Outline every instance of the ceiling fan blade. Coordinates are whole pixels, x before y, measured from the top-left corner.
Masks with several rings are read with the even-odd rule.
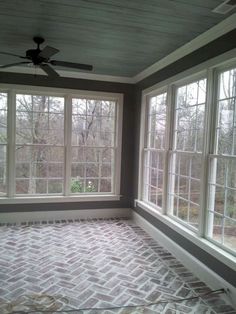
[[[41,64],[40,67],[50,78],[55,78],[60,77],[58,73],[52,68],[47,64]]]
[[[0,69],[12,67],[19,65],[25,64],[29,64],[32,62],[26,62],[28,61],[24,62],[20,62],[4,65],[0,66]]]
[[[38,56],[43,58],[48,59],[55,54],[59,52],[59,50],[55,48],[48,46],[46,46],[39,54]]]
[[[7,52],[4,52],[0,51],[0,54],[6,55],[13,56],[21,58],[26,59],[26,57],[11,53]]]
[[[79,69],[83,70],[92,71],[93,67],[92,65],[83,64],[68,62],[53,60],[50,61],[50,62],[52,65],[66,67],[70,68]]]

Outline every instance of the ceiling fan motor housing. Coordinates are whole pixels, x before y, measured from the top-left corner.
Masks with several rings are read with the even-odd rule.
[[[33,37],[33,39],[37,45],[37,49],[30,49],[26,51],[26,57],[32,61],[34,65],[39,65],[44,62],[47,62],[48,60],[48,59],[41,56],[39,56],[40,52],[41,52],[40,45],[45,41],[44,38],[37,36]]]
[[[26,57],[32,61],[34,65],[39,65],[43,62],[47,62],[49,60],[40,56],[39,55],[41,51],[38,47],[37,49],[30,49],[26,51]]]

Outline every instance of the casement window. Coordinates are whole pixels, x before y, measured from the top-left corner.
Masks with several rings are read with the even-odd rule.
[[[137,204],[149,211],[174,228],[180,230],[187,230],[196,238],[205,238],[225,250],[236,255],[236,70],[235,61],[228,61],[226,66],[223,62],[220,66],[214,65],[210,68],[201,68],[201,72],[188,77],[178,75],[178,80],[169,80],[167,85],[158,84],[157,89],[150,88],[143,92],[143,100],[140,145],[140,163],[139,196]],[[202,242],[194,241],[202,247]]]
[[[74,199],[81,196],[89,198],[94,196],[109,197],[106,199],[118,199],[120,186],[121,131],[122,125],[122,95],[118,94],[98,93],[85,94],[81,92],[75,95],[66,91],[66,93],[56,90],[56,92],[45,91],[24,92],[5,88],[4,92],[0,93],[0,195],[6,199],[22,200],[26,197],[44,196],[44,201],[47,201],[47,195],[51,198],[60,196]]]

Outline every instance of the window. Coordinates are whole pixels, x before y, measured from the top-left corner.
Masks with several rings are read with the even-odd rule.
[[[7,94],[5,93],[0,93],[0,195],[5,195],[7,191]]]
[[[31,195],[40,194],[62,194],[64,190],[63,178],[64,176],[64,98],[47,96],[18,94],[16,96],[16,135],[15,140],[16,144],[15,163],[15,194],[27,194]]]
[[[166,98],[167,92],[154,96],[150,97],[148,101],[147,115],[148,119],[147,126],[147,138],[146,140],[147,144],[144,150],[145,155],[144,172],[144,199],[149,202],[155,205],[159,208],[162,208],[163,194],[163,181],[164,165],[166,142],[165,133],[166,135],[166,119],[167,113]]]
[[[63,94],[57,91],[55,95],[41,92],[31,93],[15,92],[10,89],[5,93],[0,93],[0,195],[11,198],[16,197],[20,198],[32,196],[58,196],[101,195],[119,196],[119,187],[121,143],[122,95],[117,94],[109,94],[91,93],[91,97],[87,95],[82,95]],[[9,124],[7,128],[7,111],[10,107],[10,114],[8,118]],[[11,101],[8,107],[8,94]]]
[[[114,167],[115,143],[115,101],[105,101],[90,99],[72,98],[72,156],[71,175],[72,179],[71,190],[72,193],[87,192],[113,192],[112,172]]]
[[[209,201],[208,208],[209,212],[208,221],[208,236],[214,240],[227,247],[236,250],[236,68],[220,73],[218,77],[219,82],[218,84],[217,107],[214,148],[213,153],[210,157],[209,195]]]
[[[202,237],[231,253],[236,254],[236,69],[234,60],[227,61],[227,66],[223,64],[213,66],[207,69],[202,68],[201,73],[194,73],[192,77],[185,78],[179,73],[177,82],[169,80],[169,85],[159,84],[155,87],[143,91],[144,106],[142,112],[142,119],[140,143],[140,162],[139,197],[137,204],[157,216],[168,225],[182,232],[188,230],[185,234],[194,234],[194,240]],[[202,247],[203,243],[199,241],[199,246]]]
[[[202,79],[194,82],[177,88],[176,93],[175,116],[174,143],[173,146],[174,151],[171,157],[170,175],[172,182],[169,194],[170,200],[169,204],[171,214],[197,229],[200,209],[200,189],[201,167],[201,162],[203,145],[204,131],[205,101],[206,103],[206,79]]]

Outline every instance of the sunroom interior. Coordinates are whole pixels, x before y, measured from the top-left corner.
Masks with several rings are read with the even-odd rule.
[[[236,313],[236,54],[236,2],[219,0],[135,1],[60,1],[26,1],[0,2],[0,205],[0,313],[7,313],[167,313]],[[45,39],[40,48],[39,55],[45,48],[54,50],[56,61],[49,58],[28,60],[25,52],[35,48],[34,36]],[[92,65],[93,71],[64,68],[66,62]]]

